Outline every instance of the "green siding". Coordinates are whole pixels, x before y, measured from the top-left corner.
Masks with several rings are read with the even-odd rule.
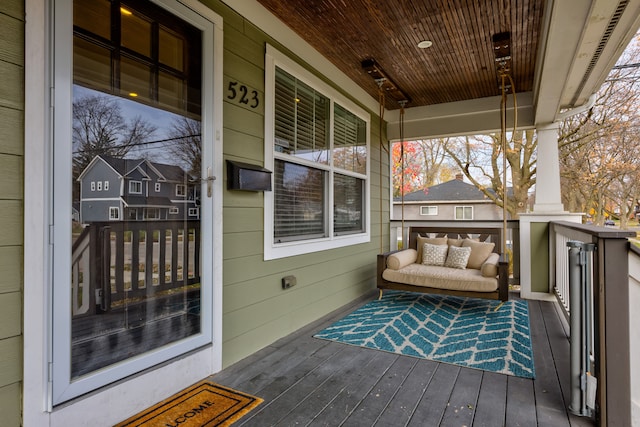
[[[531,292],[549,292],[549,223],[531,223],[531,252],[532,256],[531,277]]]
[[[24,126],[24,8],[22,0],[3,0],[0,5],[0,90],[0,170],[0,413],[2,417],[1,424],[11,427],[20,425],[21,421],[22,341],[22,298],[23,232]]]
[[[20,396],[21,392],[19,383],[15,383],[4,387],[0,387],[0,414],[2,414],[2,422],[7,426],[21,426],[21,405]]]
[[[374,289],[376,255],[382,247],[388,247],[388,222],[384,226],[382,246],[380,242],[380,218],[388,221],[388,172],[387,155],[383,151],[383,191],[380,187],[378,142],[379,121],[374,112],[368,111],[371,115],[371,214],[371,243],[268,261],[264,261],[263,253],[264,237],[264,198],[262,193],[225,191],[223,205],[223,251],[223,365],[227,366],[328,313]],[[224,19],[224,78],[227,90],[228,82],[236,81],[258,91],[262,106],[254,110],[243,108],[225,99],[224,112],[224,159],[243,161],[263,165],[265,148],[264,133],[264,68],[266,43],[270,44],[300,63],[306,65],[267,35],[227,7],[218,2],[203,1]],[[281,289],[281,277],[294,274],[297,278],[297,286],[287,290]],[[329,78],[306,66],[311,71],[330,84]],[[379,213],[381,192],[383,199],[383,214]]]

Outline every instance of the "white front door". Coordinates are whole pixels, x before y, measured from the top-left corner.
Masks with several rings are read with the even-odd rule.
[[[51,259],[53,268],[52,401],[55,405],[211,343],[214,329],[213,293],[221,274],[215,270],[221,256],[214,243],[220,230],[214,225],[221,201],[212,176],[220,175],[219,138],[221,114],[214,110],[214,23],[173,0],[68,0],[55,2],[53,185],[53,247]]]

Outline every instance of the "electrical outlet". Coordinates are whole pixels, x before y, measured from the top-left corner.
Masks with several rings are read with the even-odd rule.
[[[297,281],[295,276],[291,275],[290,276],[286,276],[282,278],[282,288],[284,289],[288,289],[296,285]]]

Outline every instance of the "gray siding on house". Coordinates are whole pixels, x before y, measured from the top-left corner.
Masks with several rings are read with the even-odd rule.
[[[393,205],[393,220],[400,220],[428,221],[437,220],[455,220],[456,207],[473,207],[473,213],[472,220],[502,220],[502,209],[490,200],[483,192],[473,185],[463,181],[463,174],[458,174],[455,179],[404,195],[403,199],[394,198]],[[422,207],[437,207],[437,215],[425,215],[421,214]]]
[[[109,207],[118,207],[120,210],[120,220],[124,220],[123,215],[119,200],[93,200],[81,202],[81,222],[85,223],[92,222],[109,221]]]
[[[388,224],[381,230],[380,221],[388,221],[388,161],[385,153],[382,180],[379,175],[379,122],[371,111],[371,243],[275,260],[263,261],[264,205],[262,193],[225,191],[224,198],[223,272],[224,276],[223,365],[227,366],[362,295],[374,289],[375,265],[376,253],[388,249]],[[224,82],[235,81],[257,90],[264,101],[264,80],[265,43],[269,43],[284,53],[289,52],[239,15],[218,2],[207,2],[224,18]],[[224,100],[224,156],[228,159],[263,165],[265,148],[264,133],[264,102],[255,111]],[[295,274],[298,285],[285,291],[281,286],[281,277]],[[380,203],[381,193],[384,200]]]
[[[0,412],[1,416],[0,423],[4,426],[13,427],[21,425],[22,349],[22,295],[23,243],[24,141],[24,8],[22,0],[2,0],[0,4],[0,133],[0,214]]]
[[[93,198],[97,197],[104,198],[116,198],[120,196],[120,177],[116,172],[102,161],[97,161],[92,168],[87,169],[81,181],[81,198]],[[100,183],[100,190],[98,190],[98,183]],[[95,186],[90,185],[93,182]]]
[[[129,159],[119,159],[96,157],[80,175],[80,222],[110,221],[115,219],[110,217],[110,208],[119,208],[119,220],[143,220],[145,209],[160,209],[154,219],[178,219],[183,218],[194,219],[199,215],[189,215],[189,209],[197,207],[193,198],[194,187],[188,185],[186,175],[182,169],[176,166],[157,164],[151,165],[143,160]],[[139,192],[135,193],[130,192],[130,183],[139,181]],[[184,194],[178,195],[178,185],[184,186]],[[175,213],[170,213],[170,208],[178,209]],[[162,170],[156,171],[156,166]]]
[[[424,221],[439,220],[446,220],[450,221],[455,219],[455,206],[473,206],[473,220],[502,220],[502,209],[496,205],[490,202],[466,201],[457,201],[455,202],[427,202],[419,203],[413,202],[404,204],[404,220]],[[421,206],[436,206],[438,209],[438,215],[420,215]],[[394,203],[393,208],[393,220],[401,220],[402,216],[402,205],[398,203]]]
[[[102,160],[97,160],[91,167],[87,168],[82,177],[80,190],[81,194],[80,213],[81,222],[104,221],[109,221],[109,207],[117,207],[121,210],[120,193],[121,180],[119,174]],[[95,200],[97,199],[110,199],[108,200]],[[121,211],[120,216],[124,213]]]

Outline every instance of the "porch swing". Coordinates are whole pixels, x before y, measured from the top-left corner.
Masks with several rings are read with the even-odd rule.
[[[508,256],[502,252],[506,250],[507,218],[506,164],[506,120],[507,80],[514,87],[513,80],[510,75],[510,33],[500,33],[493,36],[493,40],[502,96],[500,105],[501,133],[501,148],[503,152],[503,184],[502,188],[503,220],[502,229],[472,228],[457,229],[450,227],[410,227],[408,233],[408,246],[404,245],[406,241],[404,234],[404,194],[401,190],[401,225],[403,240],[403,249],[377,254],[377,286],[382,297],[384,289],[389,289],[422,293],[440,294],[507,301],[509,297],[509,269]],[[385,97],[385,84],[404,96],[397,100],[400,106],[399,123],[400,138],[401,188],[404,188],[404,107],[410,101],[371,59],[376,66],[373,71],[367,70],[375,79],[379,89],[380,117],[379,147],[381,160],[383,151],[388,155],[389,151],[382,138],[382,126]],[[512,90],[514,98],[514,133],[517,125],[515,90]],[[382,188],[382,162],[380,162],[380,188]],[[384,236],[382,220],[380,234]],[[382,212],[382,199],[379,212]],[[384,248],[381,240],[381,253]],[[471,239],[471,235],[480,237]]]

